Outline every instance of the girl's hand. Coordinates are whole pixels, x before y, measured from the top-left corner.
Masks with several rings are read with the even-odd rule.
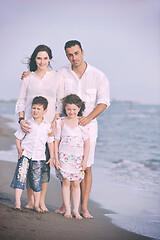
[[[80,164],[79,170],[80,168],[82,172],[83,171],[87,168],[87,162],[86,161],[82,161],[81,166]]]
[[[53,158],[51,158],[46,162],[47,165],[48,163],[51,169],[52,166],[55,167],[54,163]]]
[[[18,158],[19,160],[22,156],[24,149],[21,147],[19,147],[18,150]]]
[[[25,133],[29,133],[31,131],[28,131],[32,128],[29,126],[31,124],[26,120],[21,120],[20,123],[21,130]]]
[[[57,161],[56,159],[55,164],[56,169],[58,169],[58,170],[62,167],[58,159]]]

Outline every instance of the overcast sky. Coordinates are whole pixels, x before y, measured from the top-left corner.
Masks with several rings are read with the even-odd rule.
[[[130,100],[142,103],[160,104],[160,0],[82,0],[78,1],[68,0],[0,0],[0,29],[1,35],[0,39],[1,53],[0,64],[1,62],[1,78],[0,99],[6,100],[17,99],[21,82],[20,78],[22,71],[27,70],[26,57],[30,56],[37,45],[42,44],[48,45],[53,50],[54,59],[52,62],[52,66],[55,70],[68,63],[65,55],[64,48],[65,42],[72,39],[76,39],[80,41],[85,52],[85,60],[90,64],[98,68],[106,74],[110,82],[111,92],[111,99],[124,100]]]

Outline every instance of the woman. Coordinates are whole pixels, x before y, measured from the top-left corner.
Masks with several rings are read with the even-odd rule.
[[[52,53],[50,48],[44,45],[39,45],[33,52],[29,60],[28,64],[30,72],[29,76],[28,76],[22,81],[19,98],[16,104],[16,112],[19,116],[19,121],[21,129],[26,133],[29,132],[30,127],[30,123],[26,120],[31,118],[31,105],[32,101],[35,96],[42,96],[48,99],[48,109],[45,115],[45,119],[52,123],[52,131],[51,135],[55,134],[54,133],[54,128],[55,122],[54,118],[56,119],[55,113],[57,97],[58,96],[60,97],[61,95],[59,91],[59,83],[56,78],[56,72],[50,69],[50,62],[52,58]],[[50,168],[53,163],[48,161],[49,157],[48,151],[46,151],[46,168],[42,175],[42,189],[40,201],[40,207],[43,212],[49,212],[45,205],[45,197],[50,176]],[[34,203],[32,190],[27,188],[28,199],[28,203],[25,208],[33,209]]]

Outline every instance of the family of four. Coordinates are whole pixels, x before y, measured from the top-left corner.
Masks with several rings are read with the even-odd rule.
[[[56,72],[51,69],[50,64],[52,57],[52,53],[49,47],[42,45],[37,46],[30,58],[28,63],[30,72],[24,73],[25,75],[21,85],[20,94],[16,106],[16,112],[19,117],[19,129],[15,134],[18,153],[18,161],[14,176],[11,185],[15,190],[15,209],[21,210],[21,196],[26,184],[28,199],[28,203],[25,207],[30,209],[34,209],[38,212],[47,212],[48,210],[45,204],[45,199],[48,183],[50,179],[50,170],[51,166],[55,166],[57,176],[61,181],[63,203],[61,207],[54,212],[64,214],[65,217],[72,218],[70,197],[72,191],[73,209],[73,214],[76,219],[87,218],[94,218],[89,212],[87,206],[92,184],[92,173],[91,168],[94,161],[94,156],[98,130],[96,117],[104,111],[110,104],[109,87],[109,83],[106,75],[94,67],[84,61],[84,51],[79,41],[72,40],[65,43],[65,52],[68,59],[71,64],[60,69]],[[81,209],[79,214],[79,206],[81,200]]]

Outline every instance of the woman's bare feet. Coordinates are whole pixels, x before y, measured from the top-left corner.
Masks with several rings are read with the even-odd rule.
[[[81,213],[82,217],[90,219],[94,219],[93,218],[92,214],[91,216],[88,210],[87,209],[85,210],[81,210]]]
[[[34,206],[33,205],[28,203],[24,208],[26,209],[30,209],[33,210]]]
[[[70,214],[65,213],[64,216],[64,217],[68,218],[72,218],[72,215]]]
[[[55,213],[60,214],[64,214],[65,212],[65,206],[63,204],[60,209],[55,210]]]

